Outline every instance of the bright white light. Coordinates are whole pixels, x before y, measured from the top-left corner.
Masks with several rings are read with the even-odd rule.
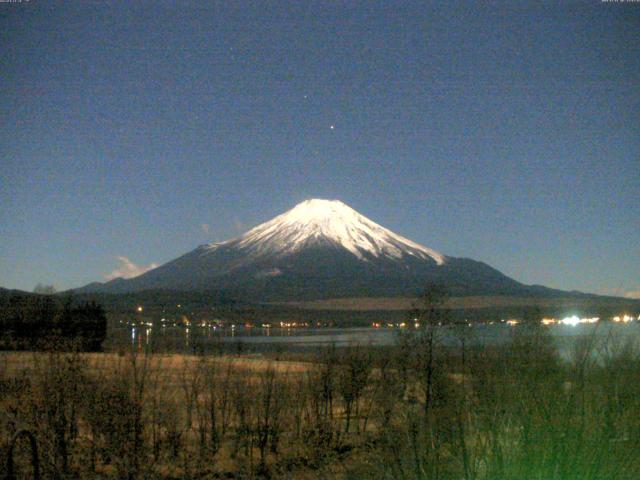
[[[561,324],[575,326],[579,324],[580,323],[580,319],[576,316],[570,316],[572,317],[567,317],[563,318],[560,322]]]

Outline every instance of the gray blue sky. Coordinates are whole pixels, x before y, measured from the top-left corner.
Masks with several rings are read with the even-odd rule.
[[[622,294],[640,290],[640,114],[640,4],[599,2],[282,2],[87,2],[32,1],[0,4],[0,286],[31,290],[37,282],[53,284],[60,289],[83,285],[110,273],[168,261],[203,243],[227,239],[311,197],[340,199],[378,223],[445,254],[480,259],[522,282],[593,292]]]

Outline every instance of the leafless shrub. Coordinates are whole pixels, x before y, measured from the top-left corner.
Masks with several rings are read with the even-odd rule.
[[[82,356],[77,353],[63,353],[56,352],[45,355],[34,355],[34,369],[31,375],[32,387],[32,396],[27,405],[30,411],[28,415],[39,442],[44,475],[65,476],[71,474],[74,469],[72,463],[75,447],[74,442],[78,436],[78,416],[81,400],[80,387],[85,381],[85,364]]]
[[[340,364],[337,370],[337,388],[343,401],[345,420],[344,432],[348,434],[350,428],[352,416],[358,417],[359,413],[360,401],[365,389],[368,384],[372,369],[372,361],[370,349],[366,347],[354,345],[343,350],[339,360]],[[358,431],[361,429],[358,421]]]
[[[618,338],[587,337],[562,357],[543,330],[535,328],[515,329],[509,344],[484,348],[467,343],[450,348],[440,344],[435,323],[432,332],[419,329],[413,337],[403,336],[394,348],[376,349],[366,347],[324,348],[303,371],[293,372],[281,367],[284,363],[244,357],[175,357],[165,366],[161,357],[131,354],[93,357],[74,353],[39,354],[29,358],[20,368],[5,366],[0,373],[0,453],[6,455],[11,438],[19,429],[28,428],[37,440],[42,478],[214,478],[218,476],[292,478],[296,470],[319,477],[467,480],[520,479],[602,479],[631,480],[640,477],[640,463],[634,454],[640,434],[640,381],[640,350],[636,343]],[[14,457],[16,472],[29,475],[29,448],[16,448]]]

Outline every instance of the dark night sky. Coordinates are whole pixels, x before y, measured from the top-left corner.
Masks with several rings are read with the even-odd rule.
[[[372,2],[51,2],[0,3],[0,286],[31,290],[38,281],[69,289],[102,278],[119,266],[125,271],[169,260],[207,242],[228,239],[310,197],[339,199],[389,229],[443,253],[482,260],[522,282],[601,293],[627,294],[640,291],[640,3],[564,2]]]

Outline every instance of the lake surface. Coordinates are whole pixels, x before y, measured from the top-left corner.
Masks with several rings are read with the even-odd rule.
[[[339,347],[352,345],[389,346],[396,342],[400,329],[363,327],[359,328],[241,328],[214,329],[207,327],[184,328],[176,327],[133,328],[116,328],[104,344],[107,350],[116,350],[130,348],[160,352],[192,353],[213,351],[220,349],[242,352],[284,350],[302,350],[335,344]],[[592,338],[598,349],[631,341],[640,342],[640,323],[635,321],[628,324],[604,322],[594,324],[564,325],[554,325],[543,327],[548,330],[563,355],[568,353],[579,339]],[[498,345],[506,343],[523,327],[497,323],[490,325],[484,324],[472,325],[463,329],[465,340],[468,345]],[[443,345],[454,347],[460,344],[460,333],[441,327]]]

